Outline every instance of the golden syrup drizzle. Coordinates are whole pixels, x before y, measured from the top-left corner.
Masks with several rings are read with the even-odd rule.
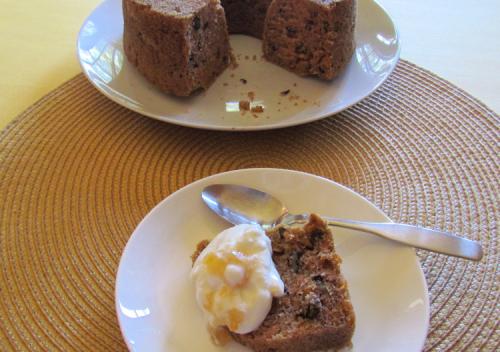
[[[232,288],[226,285],[224,285],[219,291],[219,297],[223,299],[227,298],[233,294],[233,292]]]
[[[222,300],[227,299],[234,295],[234,291],[246,285],[252,271],[251,263],[246,259],[251,256],[263,250],[257,243],[249,242],[239,242],[236,247],[235,250],[222,256],[217,253],[209,253],[203,258],[203,262],[207,269],[208,273],[219,277],[224,280],[224,284],[219,290],[217,294],[217,298]],[[238,285],[231,287],[225,280],[225,271],[228,264],[237,265],[243,267],[245,273],[244,277]],[[225,325],[232,331],[236,331],[244,319],[244,313],[237,309],[231,309],[224,320],[221,325]],[[209,329],[213,340],[218,345],[225,345],[231,338],[226,329],[219,327]],[[204,309],[212,314],[218,309],[215,306],[215,292],[210,292],[205,296],[205,300],[203,305]]]
[[[204,298],[203,306],[205,310],[211,313],[213,312],[213,309],[215,292],[211,291],[212,292],[208,292]]]
[[[204,259],[203,257],[203,262],[206,266],[208,273],[211,274],[221,277],[225,276],[224,275],[224,272],[227,264],[225,258],[221,258],[220,256],[215,253],[210,252],[206,255]]]
[[[245,285],[248,280],[249,274],[248,276],[249,269],[248,265],[244,262],[245,254],[238,251],[233,251],[222,257],[218,254],[214,253],[208,253],[203,260],[203,262],[206,266],[208,273],[219,277],[224,280],[224,275],[227,265],[231,264],[236,265],[243,267],[245,274],[244,279],[235,287],[241,287]]]
[[[257,243],[253,241],[244,241],[246,242],[241,242],[237,243],[235,247],[235,251],[240,253],[247,257],[248,257],[262,251],[262,247]]]
[[[229,343],[232,339],[231,335],[229,333],[226,328],[222,327],[216,327],[208,326],[208,330],[210,334],[212,342],[217,346],[224,346]]]
[[[228,328],[232,331],[236,331],[243,320],[244,319],[244,315],[243,314],[240,310],[236,309],[231,309],[228,313],[228,320],[227,324]]]

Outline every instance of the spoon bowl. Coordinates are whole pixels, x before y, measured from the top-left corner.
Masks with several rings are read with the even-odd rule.
[[[288,212],[286,208],[278,199],[267,193],[251,188],[239,185],[223,184],[216,184],[206,187],[202,192],[202,199],[209,208],[232,224],[256,224],[261,226],[266,229],[276,226]]]

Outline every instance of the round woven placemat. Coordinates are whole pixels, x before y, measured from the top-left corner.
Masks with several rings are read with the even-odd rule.
[[[254,133],[227,133],[189,129],[151,120],[118,106],[101,95],[80,74],[32,106],[5,129],[0,140],[0,350],[65,350],[115,351],[125,349],[115,315],[113,298],[115,275],[121,252],[138,222],[158,202],[179,188],[205,176],[228,170],[253,167],[271,167],[301,170],[326,177],[348,186],[371,200],[396,221],[423,225],[460,233],[483,244],[485,255],[480,263],[419,251],[431,296],[431,323],[425,350],[495,351],[499,348],[498,235],[499,116],[461,90],[416,66],[402,61],[388,81],[369,98],[332,118],[294,128]]]

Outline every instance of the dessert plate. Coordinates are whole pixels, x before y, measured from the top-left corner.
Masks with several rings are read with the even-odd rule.
[[[228,68],[208,90],[189,98],[178,98],[162,93],[142,77],[136,69],[126,59],[122,45],[123,21],[120,0],[106,0],[93,11],[83,24],[78,37],[78,58],[83,71],[92,84],[104,95],[121,105],[144,115],[170,123],[197,128],[220,130],[261,130],[279,128],[301,124],[324,118],[347,108],[369,95],[387,78],[394,68],[399,58],[399,37],[391,18],[374,0],[358,0],[357,28],[355,33],[357,45],[354,55],[343,74],[330,83],[311,78],[302,78],[262,59],[261,41],[251,37],[239,35],[231,36],[231,44],[238,63],[238,68]],[[254,113],[239,111],[239,100],[249,100],[249,94],[254,96],[254,103],[264,107],[264,113]]]
[[[293,213],[315,212],[326,215],[373,221],[388,221],[387,217],[371,203],[351,190],[324,178],[299,172],[279,169],[245,169],[215,175],[195,182],[174,193],[157,205],[137,227],[126,246],[121,259],[116,280],[116,309],[122,333],[129,348],[135,351],[167,351],[171,352],[192,351],[250,351],[244,347],[233,342],[223,347],[216,347],[212,343],[200,310],[196,305],[194,288],[189,278],[191,263],[190,257],[199,241],[212,238],[230,225],[213,213],[201,200],[201,191],[205,186],[215,183],[237,183],[264,190],[281,199]],[[341,229],[334,229],[334,238],[337,251],[343,260],[341,268],[348,283],[356,317],[356,326],[352,351],[384,351],[421,351],[425,341],[429,320],[429,301],[425,279],[413,249],[367,234]]]

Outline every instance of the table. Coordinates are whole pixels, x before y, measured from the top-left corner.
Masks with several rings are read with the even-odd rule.
[[[500,81],[497,72],[499,48],[495,44],[500,30],[494,21],[500,5],[484,0],[469,9],[463,0],[432,3],[426,0],[413,4],[389,0],[380,0],[398,22],[403,42],[402,57],[425,67],[428,71],[403,60],[383,86],[361,102],[331,118],[292,128],[254,133],[225,133],[180,127],[145,118],[106,99],[80,74],[75,52],[75,39],[84,17],[97,5],[97,0],[79,3],[75,1],[41,0],[35,6],[0,0],[0,43],[3,50],[0,59],[0,128],[7,124],[24,109],[30,106],[0,137],[0,350],[89,350],[93,351],[126,350],[116,319],[114,289],[116,270],[123,249],[137,223],[162,199],[182,187],[204,177],[228,170],[256,167],[272,167],[304,171],[332,179],[364,195],[394,220],[456,232],[483,243],[485,255],[481,262],[473,263],[432,253],[417,252],[428,284],[432,317],[425,347],[426,351],[494,351],[500,344],[498,320],[498,224],[500,216],[498,205],[498,140],[500,117],[466,92],[478,97],[495,110],[500,110],[497,94]],[[456,88],[430,72],[443,76],[467,91]],[[472,41],[479,33],[494,40]]]
[[[404,0],[379,0],[398,25],[402,40],[402,58],[409,60],[445,78],[478,98],[495,111],[500,112],[500,76],[497,72],[500,67],[500,27],[497,22],[500,15],[500,2],[496,0],[477,0],[473,5],[467,0],[444,0],[440,1],[426,0],[408,2]],[[0,57],[0,129],[25,109],[50,91],[80,72],[76,56],[75,44],[80,25],[100,0],[41,0],[36,3],[10,0],[0,0],[0,46],[2,50]]]

